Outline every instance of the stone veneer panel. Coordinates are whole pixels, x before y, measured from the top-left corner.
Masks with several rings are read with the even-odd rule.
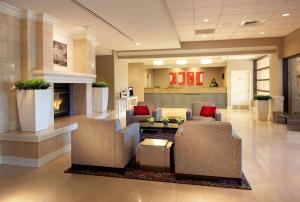
[[[0,145],[0,147],[2,155],[5,156],[17,157],[33,159],[38,159],[50,154],[71,144],[71,132],[60,135],[42,142],[24,142],[6,141],[2,141],[2,150]]]
[[[289,66],[288,72],[288,76],[289,96],[289,112],[292,113],[300,113],[300,57],[292,59],[289,60],[289,62],[288,66]]]
[[[17,18],[0,12],[0,121],[0,133],[8,130],[12,130],[18,128],[18,119],[16,103],[16,98],[15,93],[12,89],[16,81],[20,79],[21,71],[21,56],[20,52],[21,28],[21,21]]]

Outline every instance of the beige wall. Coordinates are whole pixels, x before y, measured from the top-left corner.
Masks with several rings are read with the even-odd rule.
[[[104,56],[96,56],[96,70],[97,80],[102,80],[108,82],[109,86],[109,96],[108,109],[110,110],[114,109],[115,104],[114,93],[115,92],[114,89],[115,84],[114,83],[114,56],[112,55],[106,55]]]
[[[269,55],[270,59],[270,94],[273,96],[282,96],[283,94],[283,89],[282,84],[283,86],[282,69],[283,68],[282,65],[283,61],[282,60],[278,55],[279,54],[275,53]]]
[[[283,46],[283,57],[287,57],[295,55],[300,53],[300,28],[298,29],[284,37]]]
[[[20,54],[21,47],[20,43],[21,37],[21,23],[20,19],[14,17],[0,12],[0,77],[0,132],[4,132],[10,129],[14,129],[18,127],[18,119],[16,103],[16,97],[15,92],[12,88],[15,82],[21,78],[21,52]]]
[[[128,68],[128,78],[129,86],[133,87],[134,89],[134,95],[137,96],[139,101],[143,101],[144,99],[144,88],[145,78],[144,74],[145,72],[143,63],[129,63]]]
[[[221,75],[225,73],[225,67],[207,67],[203,68],[169,68],[153,69],[153,86],[159,86],[163,88],[170,86],[169,85],[169,73],[174,71],[178,72],[182,72],[182,71],[186,72],[193,71],[191,72],[196,72],[201,71],[199,72],[204,72],[204,82],[203,87],[209,87],[210,84],[212,79],[214,78],[218,81],[219,87],[225,87],[224,80]]]

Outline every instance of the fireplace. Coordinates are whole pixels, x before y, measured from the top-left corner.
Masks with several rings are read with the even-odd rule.
[[[65,116],[69,116],[70,114],[71,109],[70,102],[70,94],[71,84],[57,83],[58,84],[54,84],[54,95],[53,100],[54,114],[54,118]]]

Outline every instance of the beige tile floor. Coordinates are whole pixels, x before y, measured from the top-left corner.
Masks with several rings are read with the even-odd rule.
[[[232,122],[234,128],[243,139],[243,169],[253,188],[252,191],[176,184],[143,181],[92,176],[64,174],[63,171],[70,166],[70,156],[66,155],[39,169],[4,165],[0,165],[0,201],[9,202],[59,202],[80,201],[87,202],[92,201],[111,202],[115,201],[122,202],[213,202],[223,202],[227,201],[232,202],[256,201],[263,202],[295,202],[300,201],[300,132],[287,132],[285,125],[275,125],[270,122],[259,122],[254,119],[253,113],[248,110],[240,110],[226,111],[222,111],[224,119]],[[164,115],[184,115],[185,109],[175,109],[177,110],[163,109]]]

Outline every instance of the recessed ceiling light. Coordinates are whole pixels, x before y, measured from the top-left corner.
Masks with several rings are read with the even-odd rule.
[[[176,64],[179,65],[186,65],[187,64],[187,60],[183,59],[178,59],[177,61],[176,59]]]
[[[207,38],[207,35],[202,35],[203,38]]]
[[[212,59],[208,58],[206,59],[201,59],[201,64],[210,64],[214,61]]]
[[[162,60],[154,60],[153,63],[153,65],[158,66],[160,66],[164,64],[164,61]]]
[[[208,19],[207,18],[202,21],[204,22],[208,22],[210,20]]]
[[[139,46],[142,45],[138,42],[135,43],[136,46]]]
[[[259,33],[262,35],[264,35],[266,33],[263,31]]]
[[[285,17],[290,16],[290,13],[283,13],[282,16]]]

